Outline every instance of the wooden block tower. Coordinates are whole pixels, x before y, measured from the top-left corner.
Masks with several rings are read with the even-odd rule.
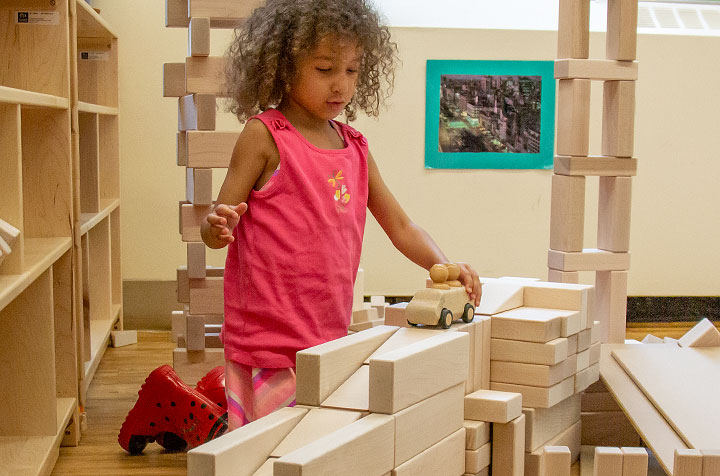
[[[238,133],[216,131],[216,98],[225,96],[224,79],[225,58],[210,56],[210,33],[213,28],[234,28],[263,2],[256,0],[237,2],[221,2],[210,0],[166,0],[166,27],[188,28],[188,55],[183,63],[165,63],[163,70],[163,96],[178,98],[177,166],[186,167],[186,199],[179,202],[179,231],[187,247],[187,266],[180,266],[177,271],[178,301],[184,304],[184,310],[173,313],[173,336],[179,344],[174,353],[174,366],[181,378],[191,384],[215,366],[224,364],[222,345],[218,336],[223,319],[223,268],[206,266],[206,248],[200,237],[200,224],[213,205],[212,168],[227,168]]]
[[[632,176],[636,175],[637,159],[633,157],[635,82],[637,78],[636,46],[637,0],[608,0],[606,59],[589,59],[589,2],[585,0],[560,0],[558,36],[558,58],[555,64],[555,77],[559,80],[558,101],[557,155],[555,159],[552,187],[550,251],[548,257],[549,281],[578,283],[578,271],[594,271],[596,275],[595,316],[600,322],[600,341],[623,344],[626,322],[627,280],[630,259],[629,241]],[[590,83],[594,80],[603,81],[602,155],[589,155],[588,137],[589,131]],[[584,249],[585,185],[587,176],[599,176],[599,186],[597,249]]]

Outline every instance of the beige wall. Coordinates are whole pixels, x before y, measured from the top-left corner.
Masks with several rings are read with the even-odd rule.
[[[379,121],[363,118],[353,124],[369,138],[371,147],[387,183],[413,219],[427,229],[451,259],[471,262],[482,276],[510,275],[544,277],[549,233],[550,171],[424,170],[425,59],[487,59],[552,60],[555,55],[556,33],[536,31],[393,29],[404,63],[397,76],[395,92]],[[719,190],[720,162],[716,158],[720,145],[717,114],[720,104],[718,90],[720,38],[641,36],[638,43],[640,78],[637,89],[636,152],[641,164],[634,186],[629,293],[633,295],[720,295],[720,250]],[[185,262],[185,251],[177,231],[177,203],[184,195],[184,172],[175,165],[176,99],[161,97],[162,62],[183,61],[186,51],[186,30],[164,28],[164,1],[94,1],[120,38],[120,83],[123,270],[125,280],[172,280],[177,266]],[[366,293],[411,294],[423,283],[424,272],[400,256],[371,217],[367,227],[363,259]],[[597,179],[588,179],[585,246],[595,246]],[[593,87],[591,153],[599,154],[601,119],[601,84]],[[213,54],[221,54],[230,37],[227,31],[213,32]],[[591,57],[603,57],[604,35],[592,34]],[[223,131],[239,127],[226,114],[218,124]],[[211,252],[211,263],[222,266],[224,252]],[[217,171],[216,186],[222,181],[223,171]]]

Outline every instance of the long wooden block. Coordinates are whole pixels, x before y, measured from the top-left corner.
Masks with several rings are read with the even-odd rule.
[[[553,406],[572,395],[574,391],[574,376],[564,380],[559,383],[547,388],[504,383],[491,382],[491,389],[494,390],[508,392],[516,392],[521,394],[523,405],[527,407],[538,408],[548,408]]]
[[[720,475],[720,450],[713,450],[701,449],[701,453],[703,454],[703,471],[702,476],[715,476]],[[644,474],[639,476],[645,476]]]
[[[469,395],[466,395],[464,399],[464,415],[466,420],[472,420],[496,423],[508,423],[521,415],[523,402],[521,394],[515,392],[511,392],[488,390],[479,390]]]
[[[582,412],[581,417],[583,430],[582,433],[582,445],[605,446],[639,446],[641,442],[640,438],[632,425],[622,411],[615,412]]]
[[[385,342],[398,328],[383,326],[379,326],[371,329],[329,342],[298,352],[296,356],[297,374],[296,400],[298,404],[318,406],[333,392],[362,366],[364,360]]]
[[[585,176],[576,176],[553,175],[552,182],[550,233],[550,248],[556,250],[575,252],[583,250],[584,230],[585,188]]]
[[[184,201],[179,202],[180,214],[180,231],[183,242],[202,242],[202,238],[200,232],[200,227],[202,222],[212,210],[212,205],[200,205],[196,206]]]
[[[584,412],[611,412],[622,411],[622,410],[610,392],[582,392],[582,399],[581,410]]]
[[[621,157],[632,157],[634,148],[635,85],[635,81],[604,81],[603,94],[602,149],[602,155]],[[580,154],[566,154],[570,155],[582,155]]]
[[[584,329],[578,333],[578,341],[577,352],[581,352],[588,349],[591,344],[592,333],[592,329]]]
[[[459,476],[466,470],[465,459],[465,451],[464,447],[465,439],[465,429],[461,428],[434,445],[428,448],[402,464],[397,466],[392,472],[392,476]]]
[[[565,446],[569,448],[571,455],[571,462],[577,461],[580,453],[580,440],[581,424],[578,420],[576,423],[569,427],[553,438],[545,443],[543,446]],[[535,451],[525,454],[525,476],[536,476],[539,474],[540,462],[542,455],[542,447]]]
[[[189,279],[205,279],[206,275],[206,248],[204,243],[187,243],[187,271]]]
[[[596,273],[596,307],[595,314],[600,322],[598,332],[600,341],[604,343],[624,343],[626,324],[627,296],[627,285],[628,273],[624,271],[606,271]]]
[[[196,279],[190,280],[189,307],[191,314],[224,314],[224,308],[223,278],[208,278],[204,279]]]
[[[193,130],[214,131],[216,124],[216,99],[215,95],[209,94],[195,94],[182,96],[178,101],[178,131],[184,131]]]
[[[466,439],[465,450],[475,450],[479,448],[490,441],[490,433],[491,423],[472,420],[464,420],[463,425],[466,430]]]
[[[560,0],[559,5],[558,39],[557,58],[588,58],[589,54],[589,26],[590,8],[589,3],[583,0]]]
[[[188,11],[189,17],[208,17],[215,20],[229,20],[227,19],[238,20],[248,18],[254,10],[265,2],[257,0],[228,2],[224,0],[188,0]]]
[[[186,168],[186,200],[195,205],[211,205],[213,201],[212,196],[212,169],[204,168],[205,169],[191,168]]]
[[[463,427],[464,408],[463,404],[464,388],[461,384],[415,404],[393,415],[395,419],[395,467],[399,466],[434,445]]]
[[[606,58],[614,60],[634,60],[636,56],[637,28],[638,2],[635,0],[608,0],[607,10]]]
[[[378,311],[374,308],[370,307],[352,311],[351,323],[356,324],[378,319]]]
[[[185,322],[185,330],[184,334],[186,345],[186,349],[189,351],[200,351],[205,349],[205,325],[204,316],[198,315],[184,314]]]
[[[177,292],[177,298],[179,303],[189,303],[190,295],[190,286],[187,266],[181,266],[176,269]],[[224,273],[224,268],[221,267],[207,266],[204,274],[208,277],[223,277]]]
[[[556,79],[582,79],[612,81],[633,81],[638,79],[638,63],[634,61],[622,61],[590,59],[559,59],[555,61],[555,69],[554,74]]]
[[[593,365],[599,362],[601,355],[601,346],[600,342],[596,342],[591,345],[589,349],[590,353],[589,354],[589,365]]]
[[[602,250],[617,252],[625,252],[629,251],[630,232],[632,179],[628,177],[600,177],[599,182],[598,218],[597,247]]]
[[[275,448],[271,451],[270,456],[279,458],[314,441],[342,428],[360,419],[364,415],[360,412],[321,408],[313,408],[306,413],[302,419]]]
[[[469,336],[462,332],[447,332],[424,340],[374,358],[370,360],[370,412],[381,413],[393,414],[430,396],[464,382],[468,375]]]
[[[178,131],[176,138],[176,164],[179,166],[187,166],[187,134],[182,131]]]
[[[206,17],[200,17],[196,16],[190,18],[188,30],[188,56],[197,57],[209,56],[210,52],[210,18]]]
[[[594,463],[593,476],[621,476],[623,467],[623,454],[620,448],[610,447],[595,447]]]
[[[491,335],[492,321],[490,317],[482,318],[481,320],[483,326],[482,345],[482,353],[479,355],[482,360],[479,366],[481,369],[481,373],[476,375],[475,390],[484,389],[489,389],[490,385],[490,377],[491,373],[490,369],[491,361],[491,353],[492,349],[491,344]]]
[[[590,353],[589,349],[585,349],[587,350],[582,351],[577,354],[576,368],[576,372],[580,372],[586,369],[590,366]]]
[[[623,158],[600,156],[589,156],[585,157],[569,156],[556,156],[554,160],[554,173],[559,175],[578,176],[633,176],[637,175],[637,166],[638,162],[637,158]]]
[[[326,399],[322,403],[323,407],[364,411],[369,410],[369,367],[363,364],[359,369],[344,382]]]
[[[541,448],[546,443],[576,423],[580,421],[581,415],[581,397],[577,393],[555,405],[547,409],[526,407],[522,409],[526,419],[525,451],[529,452],[533,452]]]
[[[579,393],[583,391],[587,388],[593,383],[599,380],[599,363],[596,363],[583,370],[579,372],[575,375],[575,393]]]
[[[331,474],[353,476],[382,475],[392,470],[394,459],[394,417],[387,415],[371,414],[341,429],[331,433],[280,458],[274,463],[274,476],[319,476]]]
[[[198,131],[187,131],[187,166],[201,168],[228,168],[234,147],[240,133],[234,132]]]
[[[715,347],[720,346],[720,333],[713,323],[706,318],[705,318],[700,321],[684,335],[678,340],[680,347]]]
[[[577,310],[580,311],[581,327],[588,327],[588,322],[592,323],[592,318],[589,318],[593,311],[592,306],[594,287],[590,285],[563,283],[531,283],[525,286],[524,293],[524,305],[530,307]]]
[[[558,108],[557,131],[557,144],[556,149],[558,155],[579,156],[587,156],[589,144],[590,83],[588,79],[566,79],[558,81]]]
[[[186,95],[185,70],[185,63],[165,63],[163,66],[163,97],[181,97]]]
[[[225,434],[189,451],[187,455],[187,466],[188,476],[229,476],[233,475],[244,476],[251,476],[266,460],[270,453],[302,419],[307,413],[306,409],[288,407],[279,410],[265,417],[250,423],[237,430]]]
[[[187,57],[185,65],[185,86],[187,94],[200,93],[213,94],[217,96],[223,97],[227,96],[227,91],[225,87],[225,73],[226,61],[225,57],[209,56],[204,57]]]
[[[512,339],[530,342],[545,343],[557,338],[561,337],[561,332],[563,320],[571,317],[579,323],[579,312],[572,310],[561,310],[541,308],[522,307],[513,310],[498,314],[492,317],[492,337],[500,339]]]
[[[509,476],[524,476],[524,454],[525,432],[525,416],[521,415],[510,422],[503,424],[493,423],[492,465],[494,473]]]
[[[674,455],[673,476],[701,476],[703,468],[703,457],[701,451],[696,449],[676,449]]]
[[[579,284],[579,272],[576,271],[568,272],[551,269],[548,269],[548,281],[551,282],[563,283],[572,284]]]
[[[137,342],[137,330],[123,330],[119,331],[111,331],[111,341],[113,347],[121,347],[138,343]]]
[[[579,333],[567,337],[568,341],[568,353],[569,355],[576,354],[578,351],[578,336],[581,334]]]
[[[648,468],[648,454],[646,448],[636,447],[623,447],[620,448],[623,455],[622,474],[624,476],[647,476]]]
[[[491,361],[491,380],[495,382],[508,383],[541,387],[550,387],[574,375],[576,371],[576,356],[574,355],[559,363],[552,366],[522,363],[495,361]]]
[[[485,278],[481,278],[482,288],[482,298],[480,304],[475,310],[475,314],[486,315],[493,315],[519,307],[523,305],[523,290],[524,286],[522,282],[518,282],[507,280]]]
[[[549,250],[548,255],[548,267],[559,270],[566,271],[624,271],[629,269],[630,265],[630,253],[617,253],[596,249],[585,249],[581,252],[566,252],[553,250]]]
[[[568,343],[567,338],[558,338],[545,344],[501,339],[491,339],[491,360],[528,363],[542,365],[554,365],[560,363],[568,357]]]
[[[465,474],[477,474],[490,465],[492,453],[492,442],[488,442],[476,450],[465,450]]]
[[[269,457],[266,461],[252,476],[273,476],[274,462],[278,459],[273,457]]]
[[[542,448],[542,452],[540,458],[539,476],[570,476],[571,462],[571,454],[570,449],[566,446],[546,446]]]

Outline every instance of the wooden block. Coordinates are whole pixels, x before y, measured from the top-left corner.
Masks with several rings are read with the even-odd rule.
[[[606,81],[634,81],[638,79],[638,63],[634,61],[623,61],[592,59],[559,59],[555,61],[554,75],[556,79],[564,80],[573,79],[601,80]]]
[[[252,0],[240,2],[228,2],[224,0],[188,0],[188,11],[189,17],[208,17],[214,20],[227,20],[231,19],[236,21],[248,18],[257,7],[261,6],[264,2],[257,0]]]
[[[560,337],[563,315],[572,314],[580,315],[575,311],[570,311],[539,308],[522,307],[513,310],[498,314],[492,317],[492,338],[505,339],[512,339],[529,342],[545,343]]]
[[[524,305],[530,307],[576,310],[580,311],[581,327],[588,327],[588,322],[592,322],[592,319],[588,319],[588,315],[593,311],[591,304],[594,287],[589,285],[558,283],[530,283],[525,286],[524,295]]]
[[[0,251],[4,257],[12,253],[12,251],[10,247],[1,236],[0,239]]]
[[[184,348],[175,348],[173,351],[173,367],[176,372],[183,382],[187,382],[196,383],[211,370],[216,367],[221,365],[225,365],[224,353],[224,349],[211,349],[207,348],[203,351],[189,352]]]
[[[185,314],[185,330],[184,335],[186,343],[186,349],[189,351],[200,351],[205,349],[205,323],[204,316],[200,315]]]
[[[407,346],[414,343],[445,332],[445,331],[436,329],[414,328],[400,328],[389,338],[374,352],[362,363],[369,364],[370,359],[381,355]]]
[[[674,463],[673,476],[701,476],[703,471],[703,456],[700,450],[694,449],[676,449],[674,455]]]
[[[464,420],[463,425],[466,430],[466,441],[465,450],[475,450],[479,448],[490,441],[490,430],[491,426],[490,423],[486,422],[471,420]]]
[[[405,310],[407,306],[408,302],[402,302],[387,307],[385,310],[385,321],[386,325],[390,326],[405,327],[410,327],[405,316]]]
[[[579,284],[579,272],[576,271],[568,272],[551,269],[548,269],[548,281],[560,283]]]
[[[591,329],[584,329],[578,333],[578,343],[577,352],[581,352],[590,348],[591,342],[592,333]]]
[[[373,306],[384,306],[385,304],[385,296],[375,295],[371,295],[370,298],[370,305]]]
[[[233,132],[201,131],[187,131],[187,166],[201,168],[227,168],[229,164],[239,133]]]
[[[583,250],[585,197],[585,176],[575,176],[553,175],[552,182],[550,235],[550,249],[572,252]]]
[[[353,411],[319,408],[314,408],[308,411],[302,419],[288,434],[283,440],[270,454],[271,457],[281,457],[312,442],[344,427],[358,420],[362,417],[362,413]]]
[[[559,338],[544,344],[511,340],[497,339],[491,339],[491,360],[512,361],[542,365],[554,365],[559,363],[568,357],[568,344],[566,338]]]
[[[177,289],[178,303],[189,303],[189,288],[190,290],[187,266],[179,266],[176,271]],[[207,266],[204,274],[208,277],[223,277],[224,272],[224,268],[219,267]]]
[[[224,98],[227,94],[225,86],[225,77],[226,57],[208,56],[205,57],[187,57],[185,65],[185,86],[187,94],[194,93],[200,93],[213,94]]]
[[[702,476],[716,476],[720,475],[720,450],[712,450],[700,449],[703,456],[703,469]],[[644,474],[639,476],[645,476]]]
[[[378,314],[376,309],[372,308],[367,309],[362,309],[353,311],[351,321],[353,323],[360,323],[378,319]]]
[[[511,392],[487,390],[479,390],[469,395],[466,395],[464,399],[464,415],[466,420],[472,420],[499,423],[507,423],[516,418],[522,413],[522,396],[516,392]]]
[[[123,330],[121,331],[112,331],[111,335],[112,347],[120,347],[138,343],[137,342],[137,330]]]
[[[632,157],[634,145],[635,86],[635,81],[605,81],[603,92],[602,150],[602,155],[621,157]]]
[[[279,444],[307,413],[306,409],[287,407],[272,413],[265,417],[250,423],[234,431],[225,434],[189,451],[187,455],[187,468],[188,476],[204,476],[210,474],[217,476],[251,476],[266,460],[271,451]],[[239,466],[238,461],[243,461]]]
[[[392,472],[392,476],[458,476],[466,470],[464,442],[465,442],[465,429],[461,428],[434,445],[418,454],[404,463],[396,467]]]
[[[601,345],[599,342],[595,342],[597,343],[592,344],[589,350],[590,350],[589,361],[589,365],[593,365],[599,362],[600,361],[601,351]]]
[[[186,168],[186,200],[195,205],[211,205],[213,201],[212,196],[212,169],[208,169]]]
[[[648,466],[648,454],[646,448],[634,447],[622,447],[621,451],[623,455],[622,476],[647,476]]]
[[[664,343],[664,340],[651,334],[647,334],[642,340],[641,343],[646,344],[660,344]]]
[[[600,156],[577,157],[573,156],[556,156],[554,160],[554,173],[559,175],[580,176],[635,176],[637,173],[637,158],[623,158]]]
[[[523,413],[526,418],[525,451],[530,452],[534,452],[539,449],[558,435],[580,421],[581,415],[581,396],[576,394],[547,409],[523,407]]]
[[[583,412],[612,412],[621,411],[620,407],[614,398],[611,393],[598,392],[594,393],[586,392],[582,392],[582,404],[581,408]]]
[[[191,279],[204,279],[206,276],[206,249],[204,243],[187,243],[187,267],[188,277]]]
[[[599,177],[598,223],[597,244],[598,249],[616,252],[627,252],[629,249],[630,233],[632,179],[628,177]]]
[[[20,234],[20,230],[14,227],[4,220],[0,219],[0,238],[11,248],[13,247],[16,241]]]
[[[584,350],[586,351],[582,351],[577,354],[577,365],[576,372],[580,372],[586,369],[590,366],[590,353],[589,349]]]
[[[465,381],[468,374],[469,335],[461,332],[447,332],[424,340],[374,358],[370,360],[370,411],[374,413],[385,413],[392,414],[435,394]]]
[[[560,0],[559,5],[558,37],[557,58],[588,58],[589,54],[589,3],[583,0]]]
[[[185,72],[185,63],[165,63],[163,66],[163,97],[181,97],[186,95]]]
[[[387,415],[371,414],[341,429],[331,433],[282,457],[275,462],[274,476],[318,476],[332,474],[352,476],[366,476],[372,474],[380,475],[392,471],[394,459],[394,417]],[[358,457],[358,455],[367,455],[372,457]]]
[[[383,326],[379,326],[368,330],[329,342],[298,352],[296,356],[297,376],[296,401],[301,404],[318,406],[333,392],[362,366],[363,361],[385,342],[398,328]]]
[[[608,0],[607,10],[606,58],[614,60],[634,60],[636,56],[637,28],[638,2],[634,0]]]
[[[558,108],[557,131],[557,155],[588,156],[589,132],[590,92],[590,79],[566,79],[558,81]]]
[[[488,442],[476,450],[465,450],[465,472],[471,474],[476,474],[489,466],[491,462],[492,448],[492,442]]]
[[[353,296],[353,304],[352,311],[358,310],[363,308],[364,296],[364,272],[363,268],[358,268],[354,283]]]
[[[580,453],[580,437],[581,427],[580,420],[544,444],[543,446],[565,446],[569,448],[572,462],[577,461]],[[542,447],[538,450],[525,454],[525,475],[539,475],[540,462],[542,455]]]
[[[583,391],[593,383],[599,380],[599,363],[596,363],[583,370],[579,372],[575,375],[575,393],[579,393]]]
[[[172,311],[171,324],[171,338],[173,342],[177,342],[180,336],[184,337],[185,327],[185,319],[183,311]]]
[[[627,271],[605,271],[596,273],[596,304],[595,315],[600,322],[598,333],[599,340],[604,343],[624,343],[625,337],[627,301],[627,283],[628,275]]]
[[[464,386],[460,384],[417,403],[393,415],[395,419],[395,467],[399,466],[454,433],[463,426],[464,405],[463,407]],[[479,439],[483,436],[477,434],[474,438]]]
[[[484,389],[489,390],[490,386],[490,379],[491,373],[490,369],[491,361],[491,353],[492,349],[491,344],[491,331],[492,321],[490,317],[482,318],[482,351],[480,357],[482,359],[480,367],[481,371],[480,375],[475,376],[480,378],[476,382],[474,390]],[[477,355],[477,348],[476,350],[476,357]]]
[[[576,371],[576,356],[574,355],[569,358],[559,363],[552,366],[522,363],[495,361],[491,361],[491,378],[492,382],[508,383],[541,387],[550,387],[574,375]]]
[[[271,457],[264,463],[260,467],[252,476],[273,476],[273,472],[274,464],[277,458],[273,458]]]
[[[712,322],[705,318],[700,321],[684,335],[678,340],[680,347],[715,347],[720,346],[720,333]]]
[[[510,422],[505,424],[493,423],[492,465],[493,471],[497,474],[512,476],[524,476],[524,454],[525,432],[525,416],[521,414],[520,416]]]
[[[621,476],[623,467],[623,453],[619,448],[609,447],[595,447],[593,476]]]
[[[595,393],[608,393],[608,389],[602,381],[597,382],[586,389],[586,392]]]
[[[576,354],[578,351],[578,342],[580,333],[578,333],[567,337],[568,341],[568,353],[569,355]]]
[[[205,57],[210,55],[210,19],[207,17],[191,17],[189,22],[188,35],[188,55],[194,57]]]
[[[224,314],[224,307],[223,278],[208,278],[204,279],[194,279],[190,280],[190,298],[189,309],[191,314]]]
[[[596,249],[583,249],[583,252],[566,252],[553,250],[549,250],[548,255],[548,267],[559,270],[566,271],[624,271],[629,269],[630,265],[630,253],[617,253]]]
[[[504,383],[491,382],[491,390],[510,392],[516,392],[522,395],[523,406],[535,408],[548,408],[555,405],[573,394],[574,390],[574,376],[564,380],[559,383],[547,388]]]
[[[224,347],[223,343],[220,337],[220,332],[216,332],[210,333],[206,331],[204,338],[205,338],[204,344],[205,348],[215,348],[219,349]]]
[[[180,232],[182,236],[182,241],[187,242],[202,242],[200,231],[200,226],[202,222],[212,210],[212,205],[208,206],[195,206],[186,202],[179,202],[180,210]]]
[[[188,4],[187,0],[165,0],[165,23],[166,27],[186,27],[189,25],[188,8]]]
[[[501,280],[495,279],[481,278],[482,288],[482,298],[480,304],[475,310],[475,314],[486,315],[493,315],[519,307],[523,305],[523,294],[524,284],[521,282],[517,282],[509,280]]]
[[[178,99],[179,106],[178,109],[178,131],[184,131],[193,130],[214,131],[216,123],[216,97],[211,94],[195,94],[191,95],[186,95]]]
[[[581,415],[582,427],[582,445],[605,446],[640,446],[641,442],[640,438],[632,425],[623,412],[583,412]]]
[[[187,134],[184,132],[178,132],[176,138],[176,155],[177,157],[176,162],[178,166],[187,166]]]
[[[350,324],[349,331],[358,332],[366,330],[377,326],[384,325],[385,323],[384,319],[374,319],[367,321],[358,323]]]
[[[544,446],[541,451],[540,461],[539,476],[570,476],[571,460],[571,454],[570,449],[566,446]]]
[[[327,407],[352,410],[367,411],[369,407],[369,367],[363,364],[356,372],[343,383],[326,399],[322,403],[322,407]]]

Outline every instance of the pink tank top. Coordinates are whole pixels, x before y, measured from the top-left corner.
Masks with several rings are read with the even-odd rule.
[[[280,154],[280,169],[260,191],[252,190],[248,198],[248,209],[233,232],[235,241],[229,245],[224,276],[225,318],[222,332],[226,359],[259,368],[294,367],[296,351],[347,335],[352,309],[353,286],[361,254],[368,196],[367,141],[357,130],[337,122],[346,146],[338,150],[319,149],[305,139],[278,110],[271,109],[255,117],[263,122],[272,135]]]

